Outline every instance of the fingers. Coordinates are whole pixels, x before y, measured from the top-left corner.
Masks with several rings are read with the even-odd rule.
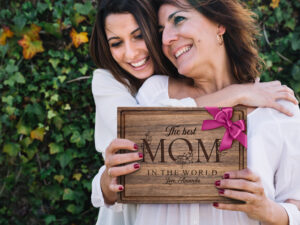
[[[261,186],[257,184],[261,184],[258,182],[253,182],[241,179],[222,179],[224,180],[216,181],[215,183],[217,188],[222,189],[230,189],[241,190],[246,191],[252,193],[263,193],[263,190]]]
[[[281,99],[289,101],[297,105],[298,103],[298,101],[295,96],[287,92],[278,92],[280,93],[276,93],[276,98],[274,99],[278,100]]]
[[[286,114],[288,116],[292,117],[293,115],[293,113],[292,113],[288,110],[282,105],[276,102],[275,102],[271,105],[270,106],[270,107],[275,109],[282,113]]]
[[[245,212],[247,208],[247,205],[245,204],[231,204],[217,203],[213,203],[213,206],[219,209],[227,210],[236,211],[240,211]]]
[[[113,167],[109,168],[109,173],[110,177],[114,177],[113,178],[120,176],[129,174],[134,172],[138,170],[139,170],[140,166],[140,164],[138,163],[131,163],[133,164],[123,165],[125,166]]]
[[[277,100],[281,99],[289,101],[295,104],[298,104],[298,100],[296,98],[293,90],[285,85],[278,85],[280,86],[276,85],[281,83],[279,82],[278,84],[275,80],[275,83],[273,85],[269,85],[268,90],[269,88],[269,92],[273,95],[277,95],[275,96],[275,100]]]
[[[112,180],[110,184],[109,185],[109,190],[113,192],[119,192],[124,190],[124,187],[121,185],[117,184],[117,178],[112,178]]]
[[[109,167],[117,166],[118,165],[127,163],[140,160],[143,158],[143,154],[139,152],[135,153],[132,153],[116,154],[111,155],[106,158],[106,160],[105,164]]]
[[[126,139],[114,139],[107,148],[105,152],[105,165],[106,165],[108,169],[109,167],[128,162],[133,161],[139,160],[141,155],[137,153],[134,155],[127,155],[124,157],[120,155],[122,154],[114,154],[117,152],[122,149],[130,150],[131,151],[135,151],[138,149],[138,145],[131,141]]]
[[[281,87],[281,91],[286,92],[292,95],[293,97],[294,95],[294,91],[292,89],[285,85],[282,85]]]
[[[133,151],[136,151],[138,148],[138,146],[133,142],[129,140],[125,139],[116,139],[112,141],[106,150],[106,153],[115,153],[121,149],[125,149]]]
[[[260,177],[251,171],[250,169],[246,168],[246,169],[234,171],[231,171],[224,174],[224,179],[243,179],[251,181],[256,182],[260,181]]]
[[[219,192],[220,195],[226,197],[233,199],[234,199],[246,202],[253,202],[255,199],[255,195],[251,193],[247,192],[232,190],[226,189],[220,189]]]

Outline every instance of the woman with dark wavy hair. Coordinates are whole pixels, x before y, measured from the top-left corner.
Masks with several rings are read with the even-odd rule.
[[[103,206],[97,224],[133,224],[136,217],[137,205],[113,205],[116,200],[117,193],[125,188],[115,182],[118,176],[130,173],[139,169],[139,164],[134,162],[141,159],[142,155],[135,153],[120,155],[115,153],[120,149],[136,150],[136,145],[129,140],[116,139],[116,110],[118,106],[138,106],[134,96],[142,83],[153,74],[165,74],[176,78],[176,82],[187,84],[193,83],[193,79],[184,79],[178,75],[177,71],[162,54],[160,37],[157,31],[156,1],[140,0],[101,0],[98,5],[96,20],[91,39],[90,51],[93,59],[98,68],[94,73],[92,86],[96,107],[95,141],[97,150],[103,153],[106,166],[103,166],[93,180],[92,195],[92,202],[95,207]],[[244,84],[234,84],[214,93],[207,95],[200,95],[189,98],[178,99],[176,103],[181,105],[194,104],[200,106],[232,106],[238,104],[254,106],[273,107],[285,113],[290,114],[286,108],[274,101],[278,99],[288,99],[293,102],[297,102],[289,89],[277,82]],[[113,213],[112,209],[119,210],[123,207],[123,213]],[[125,166],[119,166],[125,163],[130,163]]]
[[[287,117],[269,108],[248,108],[247,126],[248,124],[247,139],[248,144],[247,155],[248,168],[240,171],[227,171],[221,180],[216,180],[215,185],[221,196],[243,201],[243,204],[228,204],[216,202],[212,204],[176,204],[140,205],[137,212],[138,216],[133,224],[177,224],[233,225],[246,224],[257,225],[261,224],[276,225],[300,225],[300,212],[296,205],[290,203],[289,198],[300,200],[300,153],[299,149],[300,141],[300,114],[299,107],[283,100],[280,103],[293,111],[294,117]],[[137,95],[138,101],[144,105],[166,106],[171,98],[178,99],[188,97],[196,97],[202,94],[210,94],[233,84],[253,81],[259,74],[259,58],[256,43],[257,28],[251,12],[237,0],[188,0],[162,0],[158,15],[160,28],[162,35],[162,46],[164,54],[176,67],[180,73],[193,80],[193,85],[184,84],[171,77],[161,76],[153,76],[144,82]],[[159,98],[153,94],[157,92],[164,93]],[[151,223],[146,218],[155,218]],[[164,100],[160,98],[166,96]]]

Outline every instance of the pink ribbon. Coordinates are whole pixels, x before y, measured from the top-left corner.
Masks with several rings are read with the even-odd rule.
[[[233,140],[238,140],[243,146],[247,148],[247,137],[245,133],[242,132],[246,130],[246,128],[244,120],[241,120],[234,122],[231,121],[233,110],[231,107],[225,107],[221,109],[220,109],[216,107],[205,107],[205,108],[214,118],[214,120],[204,120],[202,126],[202,130],[209,130],[217,128],[222,127],[222,126],[226,128],[226,130],[221,142],[220,147],[220,151],[231,148]]]

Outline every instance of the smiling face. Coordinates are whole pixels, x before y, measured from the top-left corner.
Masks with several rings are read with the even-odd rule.
[[[140,29],[135,19],[132,14],[128,13],[124,14],[111,14],[106,17],[105,24],[105,30],[108,42],[112,56],[117,63],[126,71],[131,74],[135,77],[139,79],[146,79],[154,73],[154,66],[152,61],[149,55],[147,47],[144,40]]]
[[[181,8],[175,5],[165,4],[160,7],[158,17],[159,15],[159,23],[162,33],[163,52],[167,57],[177,68],[179,73],[191,77],[199,74],[199,70],[205,71],[207,69],[214,66],[214,64],[217,59],[220,52],[220,45],[217,39],[218,34],[224,34],[225,28],[208,19],[196,10],[190,7],[189,9]],[[186,5],[185,1],[181,0],[180,2]]]

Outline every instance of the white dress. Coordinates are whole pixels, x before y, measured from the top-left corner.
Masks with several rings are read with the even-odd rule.
[[[248,167],[261,176],[266,195],[271,199],[281,204],[287,212],[289,217],[290,225],[300,225],[300,213],[294,204],[283,203],[287,198],[296,199],[300,199],[300,148],[300,115],[299,108],[286,102],[282,102],[287,108],[293,112],[295,116],[291,118],[271,109],[265,109],[259,108],[248,115],[248,129],[247,133],[248,137]],[[216,209],[209,204],[143,204],[139,205],[122,205],[114,206],[109,209],[103,207],[110,213],[100,215],[99,220],[101,225],[101,220],[108,222],[104,224],[148,225],[146,224],[169,225],[173,224],[188,225],[196,224],[203,225],[221,225],[260,224],[259,222],[249,219],[246,214],[240,212],[224,211]],[[137,94],[137,99],[140,104],[144,106],[178,106],[182,106],[182,101],[169,99],[168,92],[168,77],[164,76],[153,76],[146,81]],[[111,223],[106,218],[110,215],[119,215],[123,219],[117,223]],[[195,106],[195,102],[189,99],[183,103],[187,106]],[[123,217],[121,212],[114,214],[113,211],[119,211],[123,209]],[[99,196],[103,200],[103,195]],[[101,194],[101,190],[97,194]]]

